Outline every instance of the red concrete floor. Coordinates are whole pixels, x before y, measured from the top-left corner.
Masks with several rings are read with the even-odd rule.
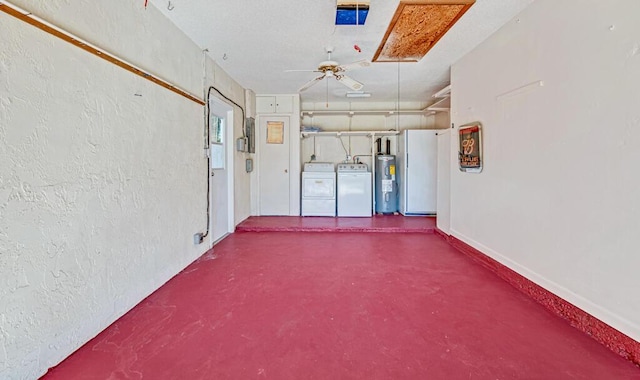
[[[299,217],[293,216],[251,217],[241,223],[237,228],[237,232],[271,232],[275,231],[310,232],[387,232],[391,233],[408,232],[433,233],[436,227],[436,217],[413,216],[407,217],[400,215],[377,215],[370,218],[352,217]]]
[[[640,379],[640,369],[558,318],[433,234],[400,233],[396,234],[362,233],[247,232],[230,236],[50,372],[45,379],[427,379]]]

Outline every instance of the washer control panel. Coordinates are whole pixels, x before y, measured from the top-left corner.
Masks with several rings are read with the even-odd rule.
[[[338,172],[367,172],[368,168],[366,164],[362,164],[362,163],[358,164],[345,163],[341,164],[338,164],[337,169]]]
[[[308,172],[333,172],[335,171],[334,164],[332,163],[312,162],[314,163],[305,163],[304,166],[303,171]]]

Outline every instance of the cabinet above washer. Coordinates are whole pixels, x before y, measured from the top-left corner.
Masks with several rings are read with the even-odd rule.
[[[293,96],[289,95],[277,95],[273,96],[256,96],[256,112],[265,114],[274,113],[292,113],[294,109],[294,101]]]

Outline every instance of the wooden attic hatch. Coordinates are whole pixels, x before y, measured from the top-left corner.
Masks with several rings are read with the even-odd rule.
[[[373,58],[373,62],[418,62],[460,18],[474,4],[475,0],[402,0],[399,5],[379,46]]]

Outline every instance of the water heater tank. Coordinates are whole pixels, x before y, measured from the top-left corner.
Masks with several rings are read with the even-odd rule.
[[[379,155],[375,157],[375,209],[376,213],[381,213],[386,214],[398,212],[398,190],[396,172],[396,160],[394,155]]]

